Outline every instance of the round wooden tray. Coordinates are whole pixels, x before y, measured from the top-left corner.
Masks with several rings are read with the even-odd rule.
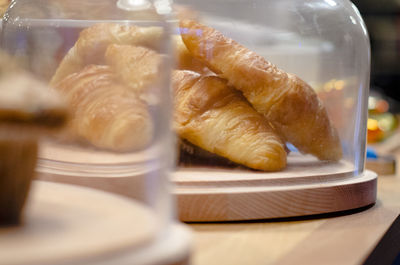
[[[353,209],[373,204],[376,199],[376,174],[370,171],[366,171],[361,174],[356,172],[354,165],[343,160],[336,163],[322,162],[311,156],[306,156],[295,153],[291,153],[288,157],[288,165],[286,169],[280,172],[262,172],[243,169],[234,169],[203,167],[180,168],[172,174],[171,179],[175,186],[173,192],[177,198],[179,217],[181,221],[192,222],[217,221],[229,221],[263,219],[300,216],[334,212]],[[148,167],[145,159],[139,155],[132,160],[136,163],[132,170],[130,166],[122,173],[118,167],[101,171],[102,167],[94,167],[95,171],[74,169],[70,171],[58,166],[50,161],[38,168],[39,178],[43,180],[81,185],[120,194],[140,200],[146,197],[146,175],[157,169]],[[56,155],[77,159],[77,155],[71,155],[68,150],[57,149]],[[49,158],[53,149],[47,147],[44,152]],[[78,163],[75,167],[85,167]]]
[[[125,198],[100,191],[71,185],[34,181],[24,216],[24,222],[21,226],[0,227],[0,264],[14,265],[57,264],[99,264],[103,265],[120,264],[141,264],[183,264],[188,258],[188,232],[183,227],[174,227],[168,230],[178,231],[182,236],[176,240],[166,237],[159,237],[166,231],[161,231],[156,216],[152,210],[139,203]],[[159,246],[165,241],[171,241],[176,243],[167,251],[161,250]],[[149,254],[143,256],[144,252]],[[125,256],[125,260],[120,259]]]
[[[336,163],[321,162],[310,156],[291,154],[288,158],[288,168],[281,172],[269,173],[244,170],[234,170],[202,167],[194,168],[182,168],[173,175],[173,181],[176,185],[175,193],[177,197],[180,220],[190,222],[251,220],[301,216],[334,212],[358,208],[372,204],[376,201],[376,174],[370,171],[366,171],[361,174],[356,174],[353,166],[343,161]]]

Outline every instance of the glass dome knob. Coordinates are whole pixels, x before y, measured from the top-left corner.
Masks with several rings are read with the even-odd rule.
[[[150,8],[151,4],[151,2],[147,0],[119,0],[117,3],[118,8],[125,10],[132,11],[144,10]]]

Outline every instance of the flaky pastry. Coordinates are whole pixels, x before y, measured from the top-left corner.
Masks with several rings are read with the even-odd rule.
[[[151,89],[158,85],[162,74],[163,59],[161,55],[153,50],[144,47],[128,45],[122,45],[112,44],[107,49],[105,53],[105,60],[112,68],[116,74],[131,90],[136,92],[145,98],[148,96],[143,96],[143,94],[147,94],[152,92]]]
[[[180,35],[173,35],[172,38],[172,46],[176,61],[175,64],[175,68],[181,70],[189,70],[194,71],[200,73],[209,73],[210,71],[205,65],[204,63],[193,57],[186,47],[186,45],[184,44]]]
[[[219,155],[232,161],[254,169],[269,171],[282,170],[286,165],[286,152],[283,143],[262,115],[255,111],[240,93],[229,86],[225,80],[216,76],[202,76],[196,72],[174,70],[172,79],[175,97],[174,102],[174,129],[180,137],[208,151]]]
[[[213,71],[229,81],[236,89],[240,90],[257,111],[265,116],[272,124],[279,134],[283,136],[285,140],[296,146],[301,152],[313,154],[322,160],[339,160],[342,156],[341,144],[336,130],[333,126],[323,105],[314,91],[308,84],[295,75],[287,73],[260,56],[214,29],[192,20],[182,20],[180,24],[182,39],[192,55],[202,61]]]
[[[178,164],[183,167],[198,166],[216,167],[231,168],[238,168],[242,166],[224,157],[215,154],[205,150],[179,137],[177,142],[178,158]]]
[[[148,146],[153,136],[154,128],[147,105],[139,99],[138,95],[121,83],[115,73],[107,66],[89,65],[79,72],[70,75],[60,82],[56,84],[56,89],[64,95],[69,103],[72,113],[72,118],[70,124],[71,131],[86,139],[95,146],[116,151],[127,151],[139,149]]]
[[[70,49],[66,56],[64,57],[52,78],[50,84],[54,86],[58,82],[68,75],[74,73],[78,72],[83,69],[86,65],[93,64],[104,64],[104,54],[107,48],[111,44],[120,44],[141,45],[152,48],[157,49],[161,42],[163,31],[161,27],[141,27],[130,25],[123,25],[108,23],[100,23],[83,30],[74,46]]]

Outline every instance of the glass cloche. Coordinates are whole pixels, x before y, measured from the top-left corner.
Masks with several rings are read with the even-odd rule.
[[[0,264],[173,264],[188,260],[190,246],[189,234],[185,227],[177,224],[168,176],[174,164],[175,151],[170,123],[171,106],[170,81],[171,64],[170,45],[170,27],[165,17],[170,9],[169,3],[164,1],[130,0],[109,1],[105,0],[16,0],[11,3],[2,20],[1,48],[9,54],[38,82],[60,96],[68,108],[68,120],[63,129],[47,134],[40,140],[36,176],[26,211],[25,226],[14,238],[12,233],[5,241],[14,242],[1,250],[1,256],[6,258]],[[15,246],[21,255],[15,255]],[[9,89],[15,89],[10,82]]]
[[[27,69],[65,95],[71,106],[72,118],[68,128],[57,136],[42,143],[38,170],[42,179],[80,184],[123,194],[155,207],[165,220],[169,220],[169,197],[165,195],[163,172],[176,157],[176,167],[171,175],[180,219],[184,221],[215,221],[261,219],[315,214],[353,209],[374,203],[376,198],[376,174],[364,169],[366,138],[367,103],[369,86],[370,52],[367,30],[357,9],[348,0],[266,0],[218,0],[214,1],[166,0],[74,1],[48,0],[20,1],[13,2],[3,21],[2,46],[21,61]],[[172,128],[177,140],[171,142],[169,113],[172,117]],[[103,90],[107,90],[100,104],[96,99]],[[112,90],[102,88],[118,83]]]
[[[179,137],[179,166],[172,179],[178,184],[178,201],[181,219],[191,221],[207,221],[257,219],[306,215],[338,211],[356,208],[374,203],[376,194],[376,175],[364,169],[366,141],[367,102],[369,89],[370,61],[370,46],[366,27],[356,7],[348,0],[273,1],[257,0],[227,0],[207,1],[175,0],[174,4],[185,11],[183,16],[176,11],[175,36],[184,48],[178,48],[178,64],[172,75],[172,83],[175,97],[174,128]]]

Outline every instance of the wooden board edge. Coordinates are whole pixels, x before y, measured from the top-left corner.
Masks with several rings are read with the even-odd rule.
[[[185,191],[181,189],[175,192],[177,199],[179,219],[185,222],[205,222],[238,221],[264,219],[281,218],[312,215],[342,211],[364,207],[375,203],[377,194],[377,177],[376,173],[367,170],[361,176],[349,179],[345,181],[337,181],[330,183],[315,183],[308,185],[299,185],[296,189],[292,186],[285,189],[285,187],[273,188],[267,186],[261,187],[244,187],[240,189],[228,187],[220,187],[213,189],[209,189],[197,190],[193,189]]]

